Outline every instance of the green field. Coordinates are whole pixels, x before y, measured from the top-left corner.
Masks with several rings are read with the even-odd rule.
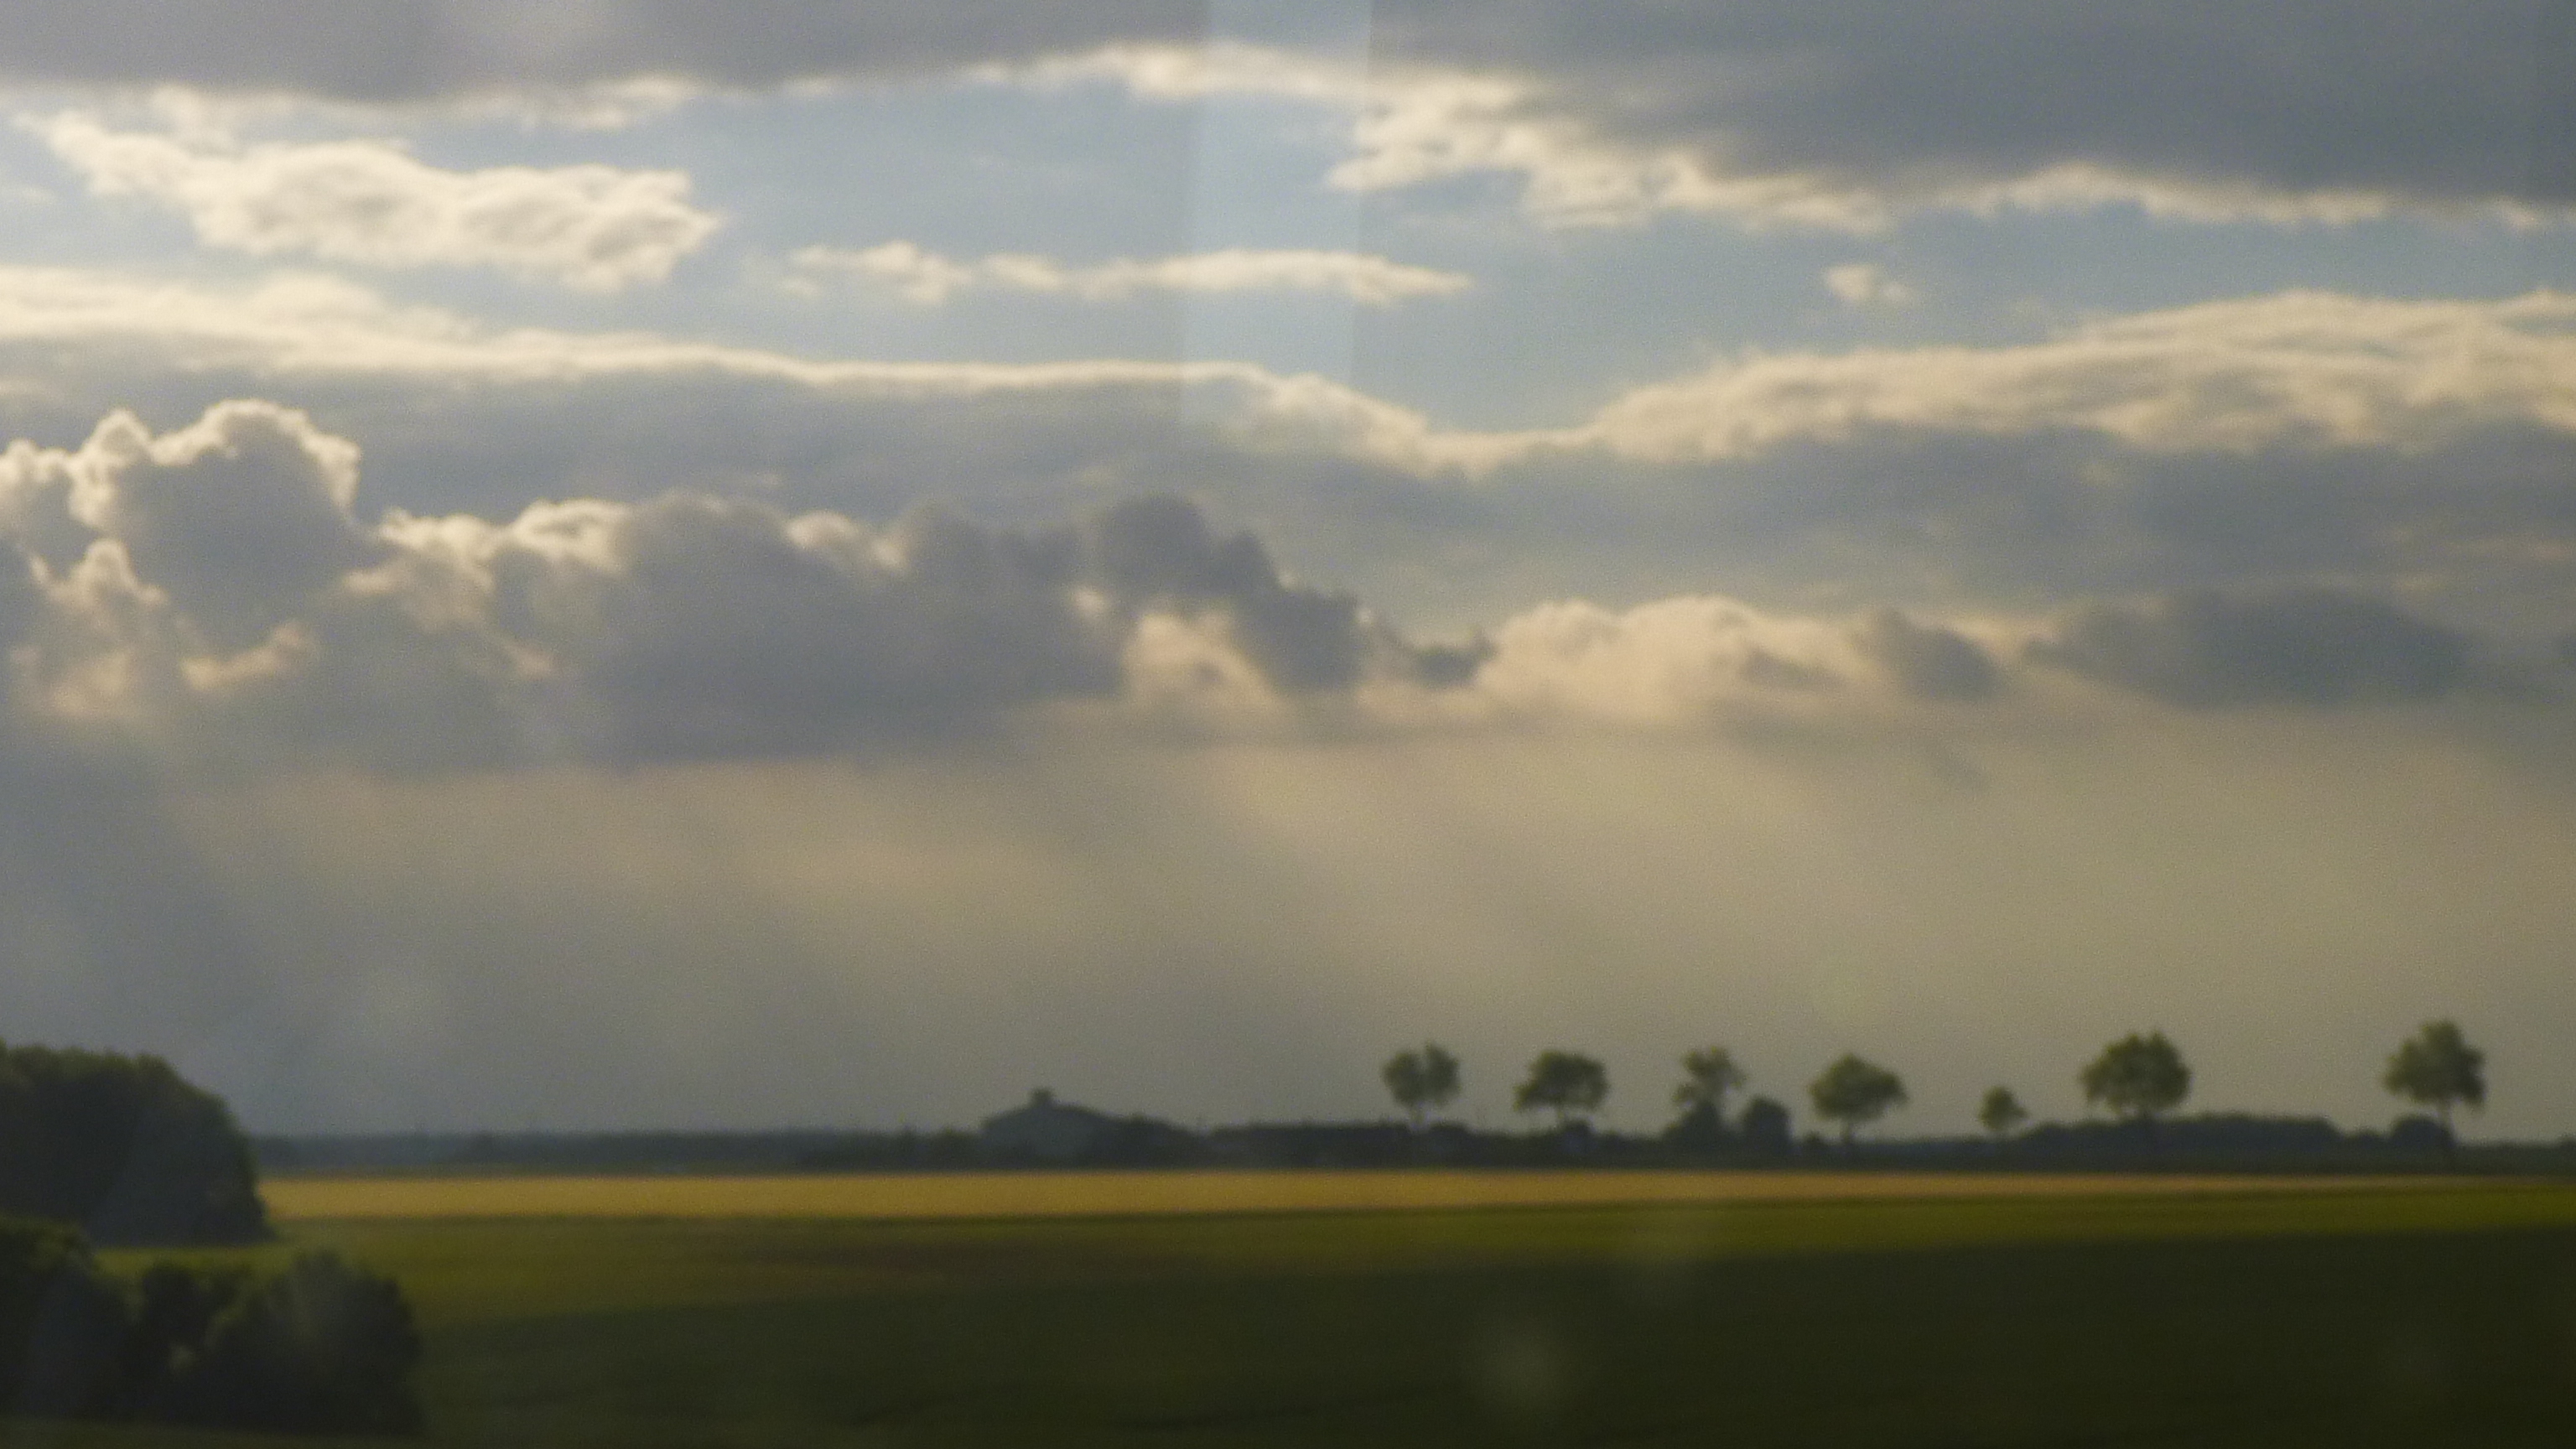
[[[2576,1188],[2525,1184],[2363,1184],[2288,1193],[2207,1182],[2133,1193],[2108,1182],[1936,1197],[1856,1174],[1851,1189],[1653,1204],[995,1217],[515,1216],[307,1219],[288,1224],[292,1241],[336,1246],[400,1277],[419,1308],[431,1345],[424,1381],[433,1442],[486,1445],[1113,1445],[1750,1444],[1755,1445],[2576,1445]],[[17,1427],[8,1442],[73,1446],[236,1442],[213,1436]]]

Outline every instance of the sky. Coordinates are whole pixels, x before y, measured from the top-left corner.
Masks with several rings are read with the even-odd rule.
[[[1718,1042],[1805,1119],[1805,1083],[1846,1050],[1898,1070],[1912,1098],[1886,1131],[1961,1132],[1993,1084],[2059,1120],[2083,1113],[2075,1072],[2108,1039],[2162,1029],[2195,1066],[2194,1107],[2389,1121],[2381,1066],[2419,1022],[2452,1017],[2491,1055],[2482,1136],[2576,1134],[2576,281],[2576,0],[2221,0],[2159,8],[1863,0],[743,1],[0,1],[0,1038],[162,1052],[262,1130],[962,1125],[1046,1085],[1072,1100],[1191,1122],[1380,1115],[1385,1056],[1435,1038],[1465,1061],[1461,1118],[1503,1127],[1521,1065],[1550,1047],[1604,1058],[1615,1126],[1659,1126],[1685,1050]]]

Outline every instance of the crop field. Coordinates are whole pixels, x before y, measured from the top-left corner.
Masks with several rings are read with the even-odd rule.
[[[487,1445],[1365,1445],[1662,1444],[1925,1446],[2567,1445],[2576,1442],[2576,1187],[2511,1183],[1763,1175],[1397,1174],[831,1179],[310,1179],[271,1186],[290,1242],[339,1248],[399,1277],[418,1308],[430,1348],[423,1379],[432,1443]],[[19,1428],[9,1442],[84,1447],[236,1442],[206,1436]]]

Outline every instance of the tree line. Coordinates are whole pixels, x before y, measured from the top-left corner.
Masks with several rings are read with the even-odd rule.
[[[2177,1046],[2160,1031],[2129,1034],[2108,1044],[2076,1074],[2085,1099],[2152,1138],[2157,1121],[2181,1106],[2191,1093],[2192,1071]],[[1750,1078],[1724,1046],[1712,1045],[1686,1052],[1671,1100],[1678,1114],[1667,1133],[1681,1141],[1722,1139],[1732,1132],[1753,1143],[1788,1142],[1788,1109],[1767,1096],[1753,1096],[1730,1122],[1727,1099],[1750,1085]],[[2390,1055],[2380,1082],[2392,1094],[2435,1111],[2448,1153],[2454,1107],[2482,1108],[2486,1095],[2485,1058],[2453,1021],[2427,1021]],[[1830,1063],[1806,1088],[1816,1117],[1837,1126],[1845,1148],[1853,1146],[1858,1131],[1910,1101],[1899,1074],[1848,1052]],[[1607,1068],[1597,1057],[1552,1048],[1534,1057],[1511,1096],[1515,1111],[1550,1113],[1561,1131],[1572,1130],[1600,1109],[1611,1091]],[[1380,1070],[1387,1091],[1418,1131],[1464,1088],[1460,1059],[1435,1041],[1396,1052]],[[2010,1087],[1997,1084],[1984,1094],[1976,1120],[1998,1142],[2009,1140],[2031,1117]]]

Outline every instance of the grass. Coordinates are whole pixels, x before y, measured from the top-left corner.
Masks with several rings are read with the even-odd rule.
[[[2208,1183],[2125,1192],[2099,1182],[1966,1195],[1900,1195],[1883,1179],[1866,1195],[1739,1191],[1731,1201],[1359,1211],[1303,1210],[983,1217],[489,1215],[454,1219],[350,1218],[293,1222],[294,1242],[338,1247],[401,1277],[430,1332],[425,1384],[434,1441],[464,1444],[809,1445],[1769,1444],[1798,1445],[2564,1445],[2576,1442],[2576,1187],[2418,1182],[2291,1193]],[[8,1441],[87,1447],[224,1441],[197,1436],[32,1429]]]

